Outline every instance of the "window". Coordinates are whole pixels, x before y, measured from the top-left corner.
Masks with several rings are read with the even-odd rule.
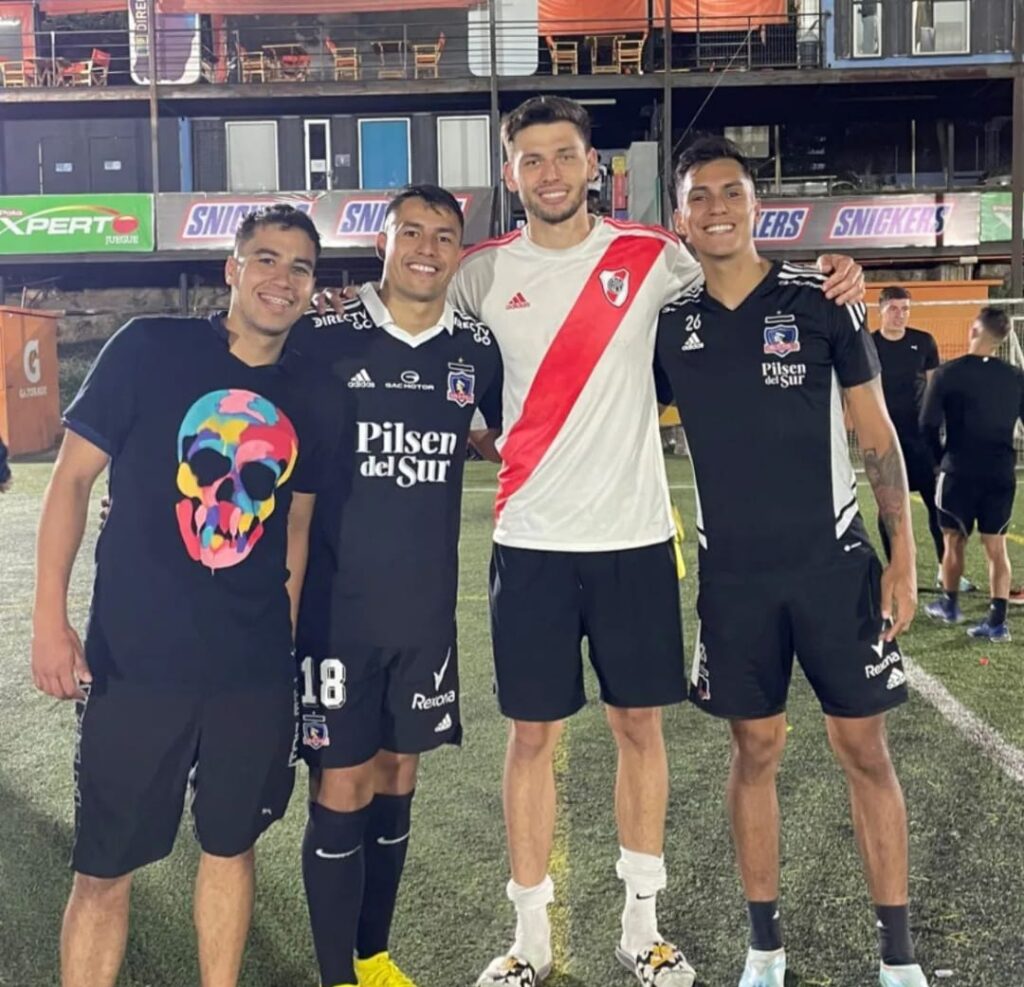
[[[305,120],[304,124],[305,136],[305,158],[306,190],[315,191],[325,191],[332,189],[330,126],[329,120]]]
[[[771,156],[770,143],[770,128],[766,125],[760,126],[728,126],[724,128],[724,136],[738,145],[746,157],[756,160],[766,159]]]
[[[969,12],[970,0],[915,0],[913,13],[914,19],[914,54],[967,53],[970,49]]]
[[[233,121],[226,124],[228,191],[241,192],[279,191],[277,135],[277,121]]]
[[[448,188],[490,187],[491,182],[491,149],[489,116],[441,117],[437,119],[439,185]]]
[[[881,55],[881,24],[883,0],[853,0],[853,57],[877,57]]]

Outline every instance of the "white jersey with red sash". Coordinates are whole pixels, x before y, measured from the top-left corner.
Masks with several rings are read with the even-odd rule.
[[[495,542],[512,547],[556,551],[608,551],[640,547],[669,539],[674,531],[659,436],[653,372],[655,329],[660,308],[701,277],[700,268],[675,237],[661,228],[597,218],[587,239],[569,250],[548,250],[533,244],[522,230],[468,250],[450,291],[452,303],[484,320],[497,338],[504,362],[503,434],[498,444],[503,460],[495,512]]]

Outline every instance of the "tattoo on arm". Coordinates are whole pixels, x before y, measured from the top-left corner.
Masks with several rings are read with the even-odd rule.
[[[904,518],[904,509],[909,494],[906,474],[899,448],[893,443],[887,450],[880,452],[875,449],[864,449],[863,456],[866,474],[872,487],[878,505],[879,515],[890,537],[894,537],[901,528]]]

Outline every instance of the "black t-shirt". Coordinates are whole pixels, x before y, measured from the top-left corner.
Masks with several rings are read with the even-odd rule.
[[[205,690],[290,680],[294,676],[286,567],[287,521],[293,491],[317,492],[332,440],[340,427],[325,378],[320,384],[308,364],[290,344],[276,365],[249,367],[229,352],[227,334],[219,316],[209,320],[190,318],[141,318],[130,321],[108,341],[64,416],[66,426],[110,455],[111,510],[97,544],[95,586],[86,644],[87,660],[95,674],[188,689]]]
[[[1015,461],[1013,438],[1017,419],[1024,420],[1024,372],[995,357],[966,355],[942,365],[936,372],[927,393],[921,416],[921,426],[937,430],[945,420],[946,439],[941,468],[948,473],[966,473],[984,477],[1013,475]]]
[[[872,333],[881,366],[882,385],[889,414],[902,440],[919,440],[919,418],[927,382],[927,372],[939,367],[938,349],[934,339],[929,333],[908,327],[900,340],[889,340],[880,331]]]
[[[657,352],[660,379],[667,378],[686,432],[698,493],[698,538],[702,573],[740,573],[828,563],[835,558],[835,544],[859,519],[855,475],[850,462],[841,401],[841,388],[863,384],[879,374],[878,357],[864,323],[864,305],[838,307],[820,291],[824,278],[815,271],[777,263],[735,312],[723,307],[698,284],[663,310],[658,323]],[[661,386],[659,400],[671,396]]]
[[[352,405],[350,430],[342,442],[331,482],[318,500],[299,630],[302,646],[329,647],[354,643],[400,648],[450,640],[456,607],[462,483],[470,424],[478,405],[489,427],[500,428],[502,374],[498,347],[486,325],[447,307],[444,324],[413,337],[395,328],[383,303],[370,285],[339,314],[312,316],[296,325],[297,344],[331,372],[335,387],[345,391]]]

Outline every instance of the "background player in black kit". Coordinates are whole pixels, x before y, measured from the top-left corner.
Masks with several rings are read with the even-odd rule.
[[[778,917],[779,827],[775,781],[786,738],[785,704],[795,652],[823,707],[830,742],[847,778],[857,834],[881,931],[882,987],[928,987],[909,938],[906,816],[902,794],[887,751],[884,711],[906,699],[905,675],[894,635],[911,624],[916,602],[914,551],[906,477],[896,434],[885,410],[874,346],[865,327],[863,305],[836,306],[824,298],[821,274],[759,258],[752,236],[758,208],[750,167],[734,143],[706,137],[684,153],[676,169],[677,227],[700,261],[706,278],[663,311],[658,328],[657,358],[675,396],[689,443],[698,495],[699,626],[690,697],[703,709],[730,720],[733,751],[727,801],[751,920],[751,945],[740,987],[782,987],[786,968]],[[844,396],[854,422],[868,474],[892,543],[893,561],[883,574],[861,521],[843,421]]]
[[[940,361],[937,345],[930,333],[908,326],[911,308],[911,293],[903,287],[889,285],[880,292],[879,303],[881,327],[873,336],[881,367],[881,380],[887,408],[898,436],[907,471],[909,489],[919,493],[927,511],[929,527],[940,567],[944,548],[943,536],[935,504],[935,492],[937,464],[922,434],[919,420],[925,389]],[[886,527],[879,518],[878,531],[887,560],[892,555]],[[935,583],[942,578],[940,570]]]
[[[368,284],[338,313],[314,317],[299,339],[351,397],[354,427],[332,485],[318,505],[298,639],[304,753],[314,772],[314,797],[303,847],[303,873],[323,986],[409,987],[412,983],[387,954],[389,931],[408,844],[411,807],[420,753],[461,739],[455,621],[461,488],[470,425],[477,405],[492,429],[500,424],[501,368],[497,345],[483,324],[450,308],[445,295],[459,264],[464,218],[450,193],[432,186],[413,186],[392,198],[377,246],[385,262],[380,292]]]
[[[967,540],[976,522],[989,564],[991,603],[986,620],[968,629],[969,636],[1005,643],[1012,639],[1005,619],[1012,575],[1005,541],[1016,491],[1014,433],[1017,421],[1024,420],[1024,372],[996,357],[1012,328],[1005,311],[986,306],[971,326],[969,353],[940,367],[928,388],[920,422],[941,464],[937,498],[946,544],[942,570],[944,597],[926,607],[928,615],[952,624],[963,621],[957,591],[963,568]],[[945,421],[946,440],[943,448],[939,430]]]
[[[75,878],[60,937],[63,987],[112,987],[126,948],[132,871],[169,854],[188,792],[200,854],[194,906],[202,987],[229,987],[236,984],[253,903],[253,843],[285,811],[291,794],[297,742],[292,641],[316,486],[334,424],[328,398],[287,337],[311,300],[320,239],[309,217],[287,206],[274,206],[243,221],[225,274],[232,293],[229,312],[209,319],[147,318],[131,320],[105,346],[64,417],[67,432],[44,499],[38,541],[31,670],[38,689],[58,698],[80,698],[76,757]],[[84,650],[66,615],[68,580],[86,520],[91,487],[109,464],[111,507],[97,546],[94,595]]]

